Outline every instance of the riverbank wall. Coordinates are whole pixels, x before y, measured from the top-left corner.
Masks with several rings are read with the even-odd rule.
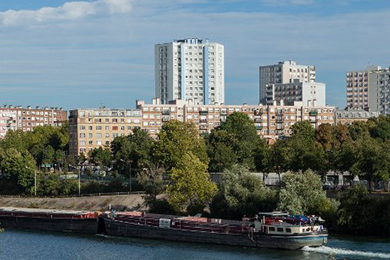
[[[96,194],[96,195],[76,197],[65,197],[53,198],[45,197],[41,198],[29,197],[7,196],[0,196],[0,207],[36,208],[68,210],[77,210],[100,211],[108,210],[109,204],[113,208],[120,210],[145,210],[144,205],[143,194],[108,195],[106,194]]]

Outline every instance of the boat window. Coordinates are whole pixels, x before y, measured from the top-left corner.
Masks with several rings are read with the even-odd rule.
[[[275,231],[275,228],[273,227],[269,227],[269,231]]]
[[[286,232],[291,233],[292,232],[290,228],[286,228]]]
[[[283,228],[277,228],[278,233],[279,232],[283,232]]]

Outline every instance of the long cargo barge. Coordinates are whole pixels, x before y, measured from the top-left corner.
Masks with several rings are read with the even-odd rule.
[[[107,212],[102,215],[105,225],[105,233],[113,236],[134,237],[158,239],[189,242],[204,243],[249,247],[291,249],[292,250],[299,249],[305,246],[320,246],[327,242],[327,232],[319,223],[299,220],[290,217],[284,213],[264,213],[262,219],[258,219],[253,221],[236,221],[220,219],[214,219],[198,217],[183,217],[145,213],[141,212]]]
[[[98,213],[94,212],[84,211],[62,210],[42,209],[21,208],[5,207],[0,207],[0,227],[4,228],[25,229],[45,231],[73,233],[92,234],[96,234],[98,227]]]

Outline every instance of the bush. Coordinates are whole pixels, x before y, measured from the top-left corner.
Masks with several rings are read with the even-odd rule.
[[[340,230],[345,233],[364,235],[377,235],[390,236],[390,226],[389,222],[390,216],[390,196],[380,196],[370,195],[367,190],[367,188],[360,184],[356,184],[346,190],[340,197],[340,205],[338,213],[338,221],[337,223]]]

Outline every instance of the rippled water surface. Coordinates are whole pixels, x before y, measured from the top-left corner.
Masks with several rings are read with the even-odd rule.
[[[160,259],[173,260],[177,259],[210,260],[222,259],[226,260],[239,259],[322,259],[346,259],[390,259],[390,240],[383,240],[368,238],[330,237],[328,245],[318,248],[306,248],[296,251],[242,248],[223,246],[170,242],[144,239],[118,238],[103,236],[84,236],[64,234],[6,230],[0,237],[0,260],[46,260],[73,259],[77,260],[92,259],[116,260],[125,259],[131,260],[136,259]]]

